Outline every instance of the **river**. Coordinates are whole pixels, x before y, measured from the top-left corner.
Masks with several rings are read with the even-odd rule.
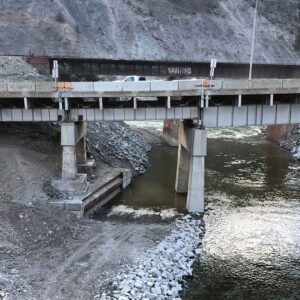
[[[300,185],[296,185],[299,180],[300,164],[293,159],[290,153],[259,136],[258,128],[209,130],[208,155],[206,161],[206,209],[205,214],[206,232],[203,242],[203,256],[194,264],[194,276],[190,280],[183,299],[246,299],[253,300],[300,299]],[[137,207],[175,207],[180,211],[184,210],[185,198],[174,193],[174,186],[177,150],[164,145],[154,145],[151,157],[152,166],[147,174],[137,179],[131,188],[124,192],[119,200],[120,203]]]

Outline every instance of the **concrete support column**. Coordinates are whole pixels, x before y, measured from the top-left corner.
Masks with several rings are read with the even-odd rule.
[[[86,139],[87,133],[87,124],[86,122],[82,122],[78,124],[78,133],[79,137],[81,137],[77,144],[77,162],[79,166],[87,168],[92,168],[96,166],[95,160],[93,159],[88,159],[87,156],[87,137]]]
[[[77,160],[76,156],[77,134],[77,127],[76,123],[72,122],[70,123],[62,123],[61,126],[61,145],[63,149],[62,154],[63,155],[62,162],[62,178],[65,179],[72,179],[76,178],[77,174]]]
[[[188,191],[189,176],[190,164],[190,159],[191,159],[190,155],[186,149],[180,144],[178,148],[177,169],[176,174],[176,178],[175,189],[177,193],[187,193]]]
[[[78,142],[77,147],[77,160],[78,164],[80,164],[85,165],[87,162],[86,145],[86,138],[84,137]]]
[[[179,121],[177,120],[165,120],[164,122],[163,133],[163,137],[167,143],[171,146],[178,146],[178,139],[179,125]]]
[[[178,156],[176,180],[175,190],[179,193],[187,193],[187,202],[186,207],[189,212],[204,212],[204,188],[205,166],[205,157],[207,154],[207,132],[204,130],[192,127],[181,120],[179,127],[179,143]]]
[[[191,158],[190,165],[189,179],[187,199],[187,203],[186,207],[189,212],[204,212],[204,205],[205,189],[204,185],[205,181],[205,157],[197,157],[195,156]]]
[[[72,122],[68,123],[61,123],[61,134],[62,156],[62,176],[60,180],[53,180],[52,185],[58,190],[62,192],[66,192],[74,194],[80,194],[86,192],[88,187],[87,178],[87,174],[78,174],[77,169],[77,145],[80,141],[85,139],[85,133],[86,125],[83,123],[79,123]],[[85,154],[85,147],[83,151]]]
[[[76,147],[74,146],[63,146],[62,157],[62,179],[66,179],[67,180],[71,179],[75,179],[77,175],[77,166],[76,151]]]

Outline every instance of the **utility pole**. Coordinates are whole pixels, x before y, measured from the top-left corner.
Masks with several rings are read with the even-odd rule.
[[[256,0],[255,10],[254,19],[253,30],[252,41],[251,50],[250,65],[249,76],[249,80],[252,80],[252,71],[253,67],[254,51],[255,42],[256,28],[257,17],[258,5],[259,0]]]

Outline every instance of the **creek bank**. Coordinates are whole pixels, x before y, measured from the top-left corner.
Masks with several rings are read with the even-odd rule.
[[[109,288],[101,292],[95,299],[106,300],[117,299],[122,300],[153,299],[180,299],[180,293],[182,292],[185,281],[185,277],[192,276],[193,271],[192,266],[196,258],[200,257],[202,252],[200,248],[202,238],[204,234],[204,224],[201,214],[195,214],[193,215],[187,215],[179,217],[175,222],[175,229],[163,240],[155,247],[150,249],[140,256],[137,262],[116,275],[115,279]]]

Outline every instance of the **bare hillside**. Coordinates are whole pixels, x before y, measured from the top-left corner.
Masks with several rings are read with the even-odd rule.
[[[194,61],[205,61],[212,57],[216,57],[220,60],[234,62],[238,61],[249,62],[249,57],[254,9],[254,0],[248,0],[91,0],[14,0],[8,1],[0,0],[0,53],[9,54],[64,55],[119,59],[177,60]],[[299,0],[262,0],[259,8],[258,27],[255,61],[272,63],[300,63],[300,53],[296,50],[300,48],[300,35],[298,31],[300,4]]]

